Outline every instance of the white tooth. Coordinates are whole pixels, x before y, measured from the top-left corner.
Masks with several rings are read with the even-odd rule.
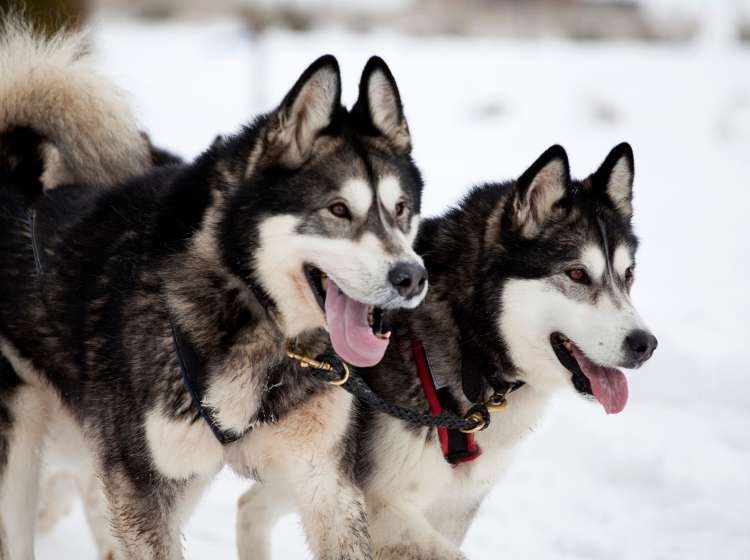
[[[564,346],[567,350],[572,352],[572,345],[570,342],[566,341],[565,343],[564,341]]]
[[[327,290],[328,284],[328,279],[326,276],[322,276],[321,279],[321,285],[324,290]]]
[[[391,335],[391,331],[388,331],[384,333],[376,333],[376,335],[378,338],[385,339],[389,339]]]

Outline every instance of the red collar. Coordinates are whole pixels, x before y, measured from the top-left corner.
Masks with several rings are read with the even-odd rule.
[[[421,342],[416,336],[412,336],[412,348],[423,392],[427,400],[432,414],[437,416],[445,409],[455,409],[455,402],[447,387],[437,387],[428,360],[427,355]],[[454,468],[461,464],[475,460],[482,452],[475,441],[474,434],[466,434],[458,430],[450,430],[440,426],[437,430],[439,440],[444,457]]]

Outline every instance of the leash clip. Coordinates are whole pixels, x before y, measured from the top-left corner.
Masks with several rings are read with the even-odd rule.
[[[477,404],[470,409],[464,417],[464,420],[477,424],[473,427],[469,428],[459,428],[460,431],[466,434],[472,434],[486,429],[490,424],[490,411],[486,404]]]
[[[508,401],[506,395],[511,392],[510,388],[504,393],[493,393],[491,397],[483,404],[476,405],[469,410],[464,419],[472,422],[477,425],[472,428],[468,428],[460,429],[461,432],[469,434],[484,430],[489,426],[491,413],[498,412],[507,407]]]
[[[287,356],[297,361],[302,368],[310,368],[330,372],[336,372],[336,368],[329,363],[317,360],[290,350],[287,350]],[[343,369],[343,374],[340,378],[326,381],[331,385],[338,386],[344,385],[349,379],[350,375],[350,370],[348,366],[345,362],[341,361],[341,365]]]

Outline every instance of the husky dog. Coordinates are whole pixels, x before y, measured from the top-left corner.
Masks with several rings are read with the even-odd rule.
[[[424,304],[411,313],[398,312],[392,327],[391,345],[379,366],[361,371],[376,391],[393,402],[425,411],[429,405],[416,371],[414,341],[419,341],[428,358],[434,383],[454,411],[464,414],[473,402],[483,402],[500,388],[521,387],[507,396],[507,410],[496,414],[487,430],[477,433],[475,442],[484,454],[472,461],[449,465],[435,430],[411,426],[384,415],[363,410],[351,439],[360,441],[356,458],[359,483],[364,490],[376,559],[453,560],[464,558],[459,547],[484,497],[506,468],[517,445],[539,419],[548,401],[558,389],[569,389],[600,403],[608,414],[620,412],[627,402],[627,380],[619,368],[637,368],[649,359],[657,344],[628,297],[634,278],[636,239],[631,229],[634,157],[628,144],[615,147],[597,171],[583,181],[570,181],[567,155],[559,145],[548,149],[516,182],[486,185],[473,189],[459,205],[441,217],[424,221],[415,246],[425,260],[432,286]],[[269,557],[269,529],[287,507],[284,489],[257,483],[240,499],[238,525],[239,557],[249,560]]]
[[[49,78],[61,91],[40,105],[32,83],[13,80],[17,75],[2,72],[3,87],[16,102],[3,115],[3,154],[11,155],[0,166],[0,254],[4,263],[0,275],[0,345],[3,382],[0,386],[0,550],[2,558],[30,559],[40,446],[47,412],[58,403],[84,435],[109,506],[108,517],[122,558],[180,559],[180,525],[203,488],[223,465],[241,457],[241,472],[282,482],[299,507],[316,558],[370,558],[370,543],[363,498],[355,481],[347,427],[354,406],[347,392],[318,382],[285,355],[289,346],[315,356],[331,345],[347,361],[366,368],[380,361],[389,343],[379,326],[383,310],[416,307],[427,291],[426,271],[411,245],[417,230],[422,180],[410,156],[411,140],[396,83],[384,61],[374,56],[363,70],[358,100],[350,111],[342,107],[339,67],[333,56],[322,56],[305,71],[275,111],[259,117],[235,136],[219,139],[192,164],[166,166],[141,175],[124,165],[125,179],[106,180],[128,152],[109,149],[122,141],[105,120],[92,124],[101,134],[88,152],[79,152],[87,120],[96,116],[85,102],[98,93],[70,75],[80,58],[79,39],[62,37],[41,45],[22,31],[9,31],[3,39],[3,56],[12,51],[10,68],[40,77],[33,68],[52,62]],[[44,142],[53,144],[75,184],[56,187],[29,205],[26,189],[37,189]],[[149,158],[147,142],[135,131],[144,148],[143,162]]]

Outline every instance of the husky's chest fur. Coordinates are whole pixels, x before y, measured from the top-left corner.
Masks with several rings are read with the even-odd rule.
[[[396,501],[406,508],[423,512],[434,526],[455,536],[459,541],[471,518],[456,521],[456,515],[473,513],[498,480],[506,471],[515,452],[543,415],[549,396],[531,387],[524,387],[511,395],[507,408],[493,414],[491,427],[475,436],[482,453],[476,460],[454,466],[448,463],[443,455],[435,430],[421,429],[416,430],[405,427],[402,421],[381,415],[373,419],[374,426],[369,447],[367,477],[365,485],[368,504],[375,516],[382,505],[387,503],[391,508]]]

